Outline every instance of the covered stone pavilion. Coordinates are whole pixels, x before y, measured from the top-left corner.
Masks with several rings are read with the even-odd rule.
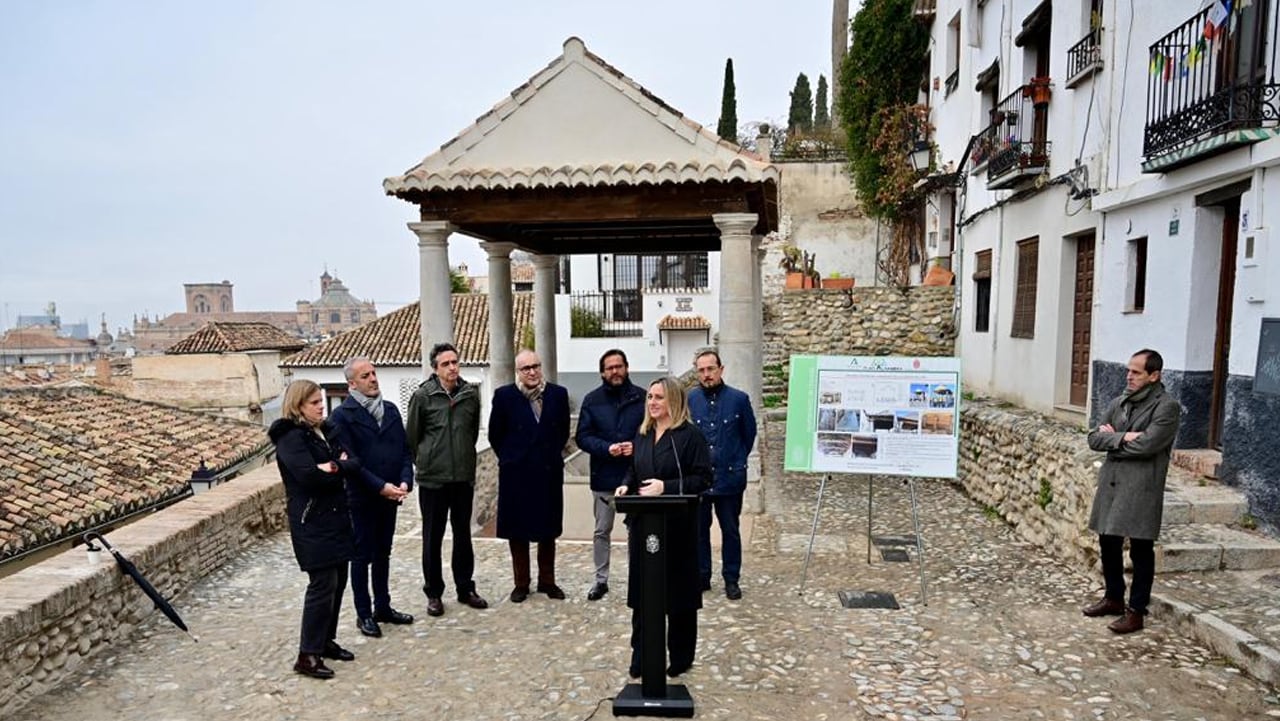
[[[455,232],[478,238],[488,255],[491,376],[497,384],[514,378],[511,273],[511,251],[520,248],[534,255],[535,342],[549,380],[557,378],[555,297],[559,254],[720,251],[718,344],[729,383],[748,391],[759,409],[762,336],[760,238],[777,227],[779,169],[692,121],[591,52],[577,37],[565,41],[562,54],[457,136],[407,172],[383,181],[386,193],[417,205],[421,219],[408,225],[419,241],[422,355],[426,372],[429,346],[453,338],[447,237]]]

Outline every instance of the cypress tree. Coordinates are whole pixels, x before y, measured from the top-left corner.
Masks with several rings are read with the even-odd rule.
[[[813,127],[813,99],[808,78],[804,73],[800,73],[793,90],[790,94],[790,107],[788,121],[788,131],[793,132],[807,132]]]
[[[734,143],[738,142],[737,133],[736,94],[732,58],[727,58],[725,67],[722,98],[722,106],[717,128],[717,133],[721,138]]]
[[[815,105],[814,125],[820,129],[826,129],[830,124],[830,118],[828,106],[828,88],[827,81],[824,75],[820,75],[817,85]]]

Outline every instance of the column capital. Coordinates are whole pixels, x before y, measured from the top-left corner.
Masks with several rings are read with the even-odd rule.
[[[559,261],[559,256],[552,254],[533,254],[532,261],[536,269],[554,269],[557,265]]]
[[[731,235],[736,236],[744,235],[750,237],[752,231],[759,221],[758,215],[754,213],[718,213],[711,216],[714,223],[720,231],[722,237]]]
[[[446,221],[417,221],[407,223],[407,227],[418,236],[419,247],[438,246],[436,247],[447,247],[447,239],[450,233],[454,232],[455,226]]]
[[[516,247],[515,243],[502,241],[482,241],[478,244],[487,254],[489,259],[509,259],[512,252]]]

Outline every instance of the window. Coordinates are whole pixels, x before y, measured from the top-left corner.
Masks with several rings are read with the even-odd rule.
[[[1034,337],[1036,308],[1038,257],[1038,237],[1020,241],[1017,245],[1017,259],[1014,307],[1011,337],[1030,339]]]
[[[707,253],[677,253],[642,255],[614,255],[614,290],[708,288],[708,278]]]
[[[948,24],[947,31],[947,75],[945,92],[948,95],[954,91],[958,85],[959,75],[959,65],[961,48],[960,23],[961,16],[958,11]]]
[[[329,318],[329,322],[332,324],[341,324],[341,316],[340,312],[335,311],[330,313]]]
[[[989,332],[991,289],[991,276],[992,250],[986,250],[976,253],[976,267],[973,277],[975,285],[975,309],[974,332],[983,333]]]
[[[228,312],[232,312],[232,303],[230,297],[223,295],[221,298],[221,309],[224,313]]]
[[[360,312],[357,310],[353,310],[349,312],[350,323],[359,323],[360,317]]]
[[[1128,243],[1126,303],[1127,311],[1132,312],[1142,312],[1145,307],[1145,299],[1147,268],[1147,237],[1131,239]]]
[[[212,310],[205,295],[196,295],[193,299],[193,306],[196,313],[207,313]]]

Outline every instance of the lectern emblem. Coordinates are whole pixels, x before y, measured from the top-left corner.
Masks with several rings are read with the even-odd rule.
[[[651,554],[656,554],[660,549],[660,543],[658,538],[654,533],[647,536],[645,543],[645,547],[647,552]]]

